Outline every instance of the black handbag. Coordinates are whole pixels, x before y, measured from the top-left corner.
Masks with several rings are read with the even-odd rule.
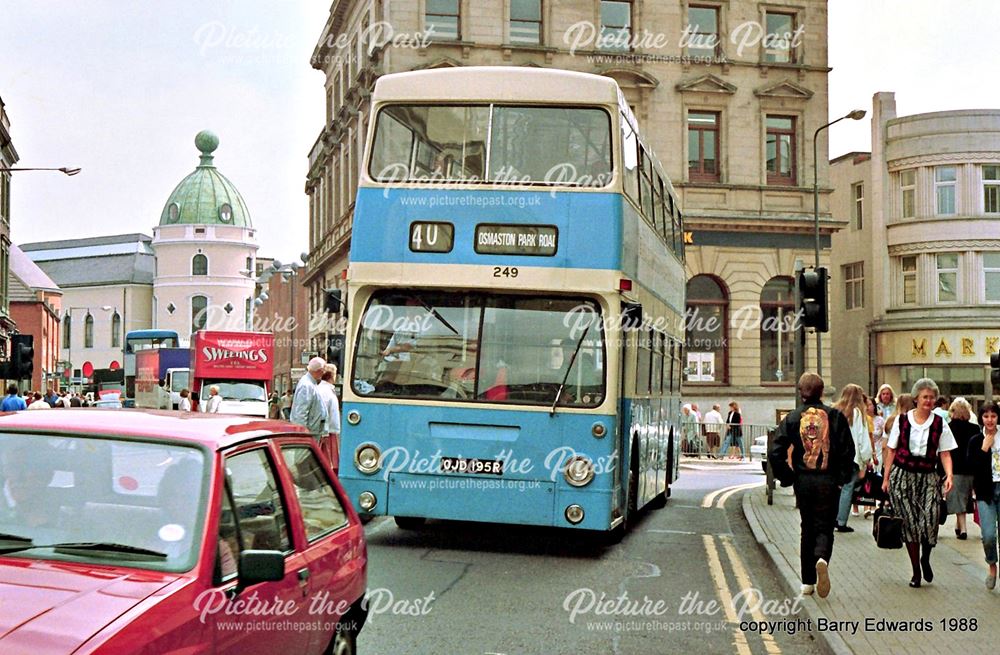
[[[943,525],[946,523],[948,515],[948,507],[946,498],[939,501],[939,525]]]
[[[852,504],[864,506],[877,506],[880,501],[884,501],[888,499],[887,494],[882,490],[883,476],[876,471],[868,469],[863,480],[858,481],[854,489],[852,499]]]
[[[884,549],[902,549],[902,520],[886,502],[875,511],[873,525],[873,535],[878,547]]]

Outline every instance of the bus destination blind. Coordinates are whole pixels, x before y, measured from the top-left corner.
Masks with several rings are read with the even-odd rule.
[[[556,226],[542,225],[516,225],[480,224],[476,226],[475,241],[475,251],[480,254],[543,256],[553,256],[557,253],[558,232]]]

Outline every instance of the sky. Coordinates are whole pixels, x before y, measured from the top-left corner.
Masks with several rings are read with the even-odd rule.
[[[20,166],[75,166],[84,170],[75,177],[39,172],[17,174],[12,188],[12,238],[15,243],[131,232],[152,233],[171,190],[199,163],[193,137],[202,129],[211,129],[221,138],[214,162],[245,196],[261,245],[260,255],[290,261],[308,248],[308,199],[304,192],[308,153],[320,132],[325,115],[322,74],[308,63],[328,14],[330,0],[0,0],[0,93],[10,118],[13,142],[21,157]],[[995,63],[997,0],[829,0],[829,103],[831,120],[859,107],[871,111],[871,96],[878,91],[895,91],[898,115],[940,110],[1000,107],[1000,85],[988,83]],[[843,121],[830,129],[830,156],[870,148],[870,124],[866,121]]]

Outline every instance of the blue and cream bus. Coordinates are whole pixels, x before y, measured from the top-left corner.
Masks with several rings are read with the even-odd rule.
[[[124,372],[125,382],[125,397],[129,399],[135,399],[136,358],[135,353],[141,350],[161,348],[180,348],[179,336],[176,330],[150,329],[128,331],[125,337]]]
[[[554,526],[622,534],[628,521],[644,506],[662,506],[678,473],[684,290],[682,219],[671,184],[639,134],[636,121],[616,83],[610,78],[565,71],[508,67],[465,67],[387,75],[378,80],[373,97],[373,116],[355,210],[348,277],[352,340],[346,356],[340,478],[362,515],[393,515],[400,527],[414,527],[427,518]]]

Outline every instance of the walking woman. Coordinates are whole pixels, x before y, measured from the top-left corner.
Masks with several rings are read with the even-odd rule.
[[[931,551],[937,542],[941,493],[941,479],[937,471],[938,461],[943,466],[945,474],[943,489],[945,494],[951,491],[953,483],[951,451],[958,447],[945,419],[932,413],[939,391],[935,381],[922,377],[913,385],[912,392],[916,404],[915,409],[900,415],[893,424],[887,445],[883,490],[889,494],[892,505],[902,519],[903,537],[911,563],[912,575],[909,586],[915,588],[921,587],[921,574],[928,583],[934,579],[930,562]]]
[[[980,433],[979,426],[972,422],[972,410],[970,404],[963,398],[958,398],[950,404],[949,413],[950,417],[949,426],[958,446],[952,454],[953,487],[947,496],[947,513],[956,515],[956,537],[960,540],[967,540],[966,517],[973,490],[973,472],[968,464],[967,454],[971,439]]]
[[[737,454],[729,459],[738,459],[742,460],[742,418],[739,406],[736,401],[730,401],[729,406],[730,410],[726,418],[727,430],[725,444],[723,448],[723,454],[729,454],[731,446],[736,449]]]
[[[891,385],[887,384],[883,384],[879,389],[876,398],[877,403],[876,406],[877,412],[886,419],[893,414],[896,408],[896,400],[895,393]]]
[[[998,521],[1000,514],[1000,442],[997,438],[997,426],[1000,409],[994,401],[988,401],[980,408],[979,419],[983,431],[971,439],[968,450],[968,464],[973,472],[975,492],[978,506],[984,551],[989,570],[985,583],[988,590],[995,589],[997,578],[998,546],[997,547]]]
[[[854,445],[853,477],[851,481],[842,485],[836,527],[837,532],[854,532],[853,528],[847,526],[854,490],[872,464],[874,445],[872,433],[869,431],[863,391],[861,387],[855,384],[849,384],[844,387],[841,397],[834,407],[848,420]],[[857,509],[852,513],[857,516]]]

